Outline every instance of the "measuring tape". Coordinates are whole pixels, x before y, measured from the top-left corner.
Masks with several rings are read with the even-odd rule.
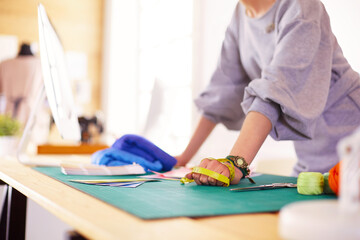
[[[216,160],[228,167],[230,173],[230,177],[229,178],[223,175],[208,169],[200,167],[195,167],[192,169],[192,173],[197,173],[205,175],[210,177],[216,179],[216,180],[224,183],[224,186],[228,187],[233,179],[234,179],[235,173],[234,165],[233,162],[227,159],[219,159],[209,158],[207,159]],[[183,184],[188,183],[194,182],[193,181],[195,180],[184,177],[179,181]],[[229,165],[225,163],[229,163],[231,165]]]

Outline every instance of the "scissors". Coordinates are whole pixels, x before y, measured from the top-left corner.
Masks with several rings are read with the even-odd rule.
[[[235,188],[229,190],[232,191],[242,191],[259,190],[266,190],[270,189],[285,188],[296,188],[297,186],[297,184],[291,183],[271,183],[273,184],[268,184],[256,186],[251,187]]]

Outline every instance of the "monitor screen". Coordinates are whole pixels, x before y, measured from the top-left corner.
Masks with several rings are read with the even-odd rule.
[[[48,17],[43,5],[39,4],[38,9],[39,40],[41,64],[46,94],[54,120],[57,127],[62,137],[67,140],[75,140],[79,141],[81,137],[81,134],[71,88],[70,82],[68,76],[63,47],[59,38],[53,26]]]

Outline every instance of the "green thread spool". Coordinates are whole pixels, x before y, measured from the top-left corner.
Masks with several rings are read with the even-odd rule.
[[[329,173],[325,173],[323,174],[324,178],[324,193],[327,194],[334,194],[334,193],[330,187],[329,184],[328,180],[329,176]]]
[[[299,174],[297,181],[297,190],[299,194],[308,195],[319,195],[323,193],[324,185],[324,177],[321,173],[317,172],[303,172]]]

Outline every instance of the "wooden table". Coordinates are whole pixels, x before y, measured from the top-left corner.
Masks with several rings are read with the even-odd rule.
[[[91,239],[182,239],[224,239],[228,240],[233,239],[280,239],[278,232],[278,214],[267,213],[261,214],[245,214],[226,216],[195,218],[184,217],[158,220],[143,220],[77,190],[32,169],[31,167],[20,164],[15,158],[9,157],[0,159],[0,179],[9,186],[9,189],[14,191],[31,199],[66,223],[73,227],[76,231],[85,237]],[[21,215],[16,221],[8,223],[12,229],[21,228],[20,224],[25,214]]]

